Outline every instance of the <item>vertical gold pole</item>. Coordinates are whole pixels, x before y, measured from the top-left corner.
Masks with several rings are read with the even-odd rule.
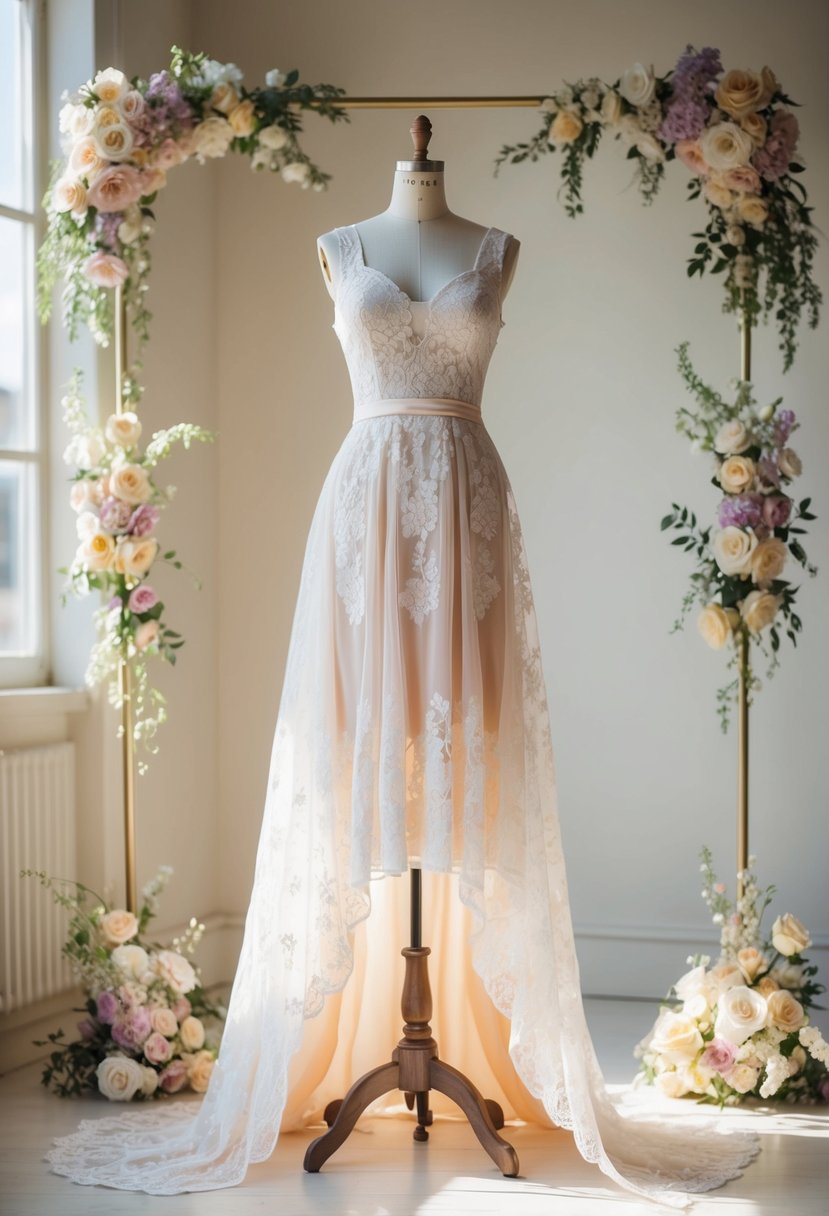
[[[125,872],[126,908],[134,913],[138,913],[136,866],[134,733],[133,726],[131,670],[127,658],[123,655],[119,660],[118,678],[121,707]],[[115,289],[114,320],[115,341],[116,413],[124,412],[123,380],[127,369],[127,359],[126,306],[121,286]]]
[[[748,766],[749,748],[748,723],[748,674],[750,662],[750,640],[746,626],[742,624],[738,652],[739,675],[738,690],[738,768],[737,791],[737,871],[740,876],[747,868],[749,851],[748,836],[749,827],[748,796],[749,770]],[[741,314],[741,379],[746,381],[751,379],[751,322],[744,308]],[[744,881],[739,877],[737,881],[737,898],[742,897]]]

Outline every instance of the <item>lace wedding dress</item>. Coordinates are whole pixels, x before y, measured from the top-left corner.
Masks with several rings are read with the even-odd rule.
[[[522,532],[509,479],[480,414],[484,377],[501,328],[500,291],[506,231],[487,230],[473,267],[449,281],[427,302],[414,302],[383,273],[366,265],[356,227],[337,228],[340,250],[334,329],[343,347],[354,392],[354,420],[325,478],[308,536],[276,726],[251,900],[220,1053],[203,1103],[164,1103],[84,1122],[74,1134],[57,1140],[47,1156],[54,1170],[79,1182],[163,1194],[228,1187],[243,1181],[248,1164],[270,1157],[287,1098],[289,1062],[301,1043],[303,1027],[348,980],[353,964],[352,931],[370,913],[372,875],[404,873],[413,861],[427,871],[456,871],[461,899],[473,914],[472,963],[495,1007],[510,1019],[509,1053],[522,1082],[556,1124],[572,1130],[579,1152],[627,1190],[678,1207],[736,1175],[758,1150],[757,1136],[718,1133],[718,1123],[667,1124],[620,1109],[606,1090],[584,1017],[557,812],[554,764],[536,618]],[[421,335],[413,324],[418,306],[425,311]]]

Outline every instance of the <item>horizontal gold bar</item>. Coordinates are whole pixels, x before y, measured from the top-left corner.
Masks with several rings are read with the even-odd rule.
[[[544,96],[499,96],[463,97],[415,97],[346,97],[334,99],[336,104],[345,108],[360,109],[399,109],[462,108],[539,107]]]

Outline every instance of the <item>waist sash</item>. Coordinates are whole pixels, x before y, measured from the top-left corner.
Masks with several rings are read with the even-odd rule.
[[[482,423],[481,407],[468,402],[446,397],[405,397],[401,398],[377,399],[354,404],[353,422],[386,415],[399,414],[433,414],[448,415]]]

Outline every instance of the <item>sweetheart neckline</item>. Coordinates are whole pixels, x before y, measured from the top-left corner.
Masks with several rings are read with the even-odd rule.
[[[380,276],[386,282],[402,297],[406,300],[408,305],[426,305],[430,313],[435,301],[452,285],[467,276],[482,273],[482,268],[479,264],[489,236],[496,230],[494,226],[488,227],[482,238],[472,266],[456,275],[440,287],[432,296],[425,300],[413,300],[398,284],[382,271],[367,264],[361,238],[355,224],[347,225],[353,233],[359,250],[362,268],[370,273]]]

